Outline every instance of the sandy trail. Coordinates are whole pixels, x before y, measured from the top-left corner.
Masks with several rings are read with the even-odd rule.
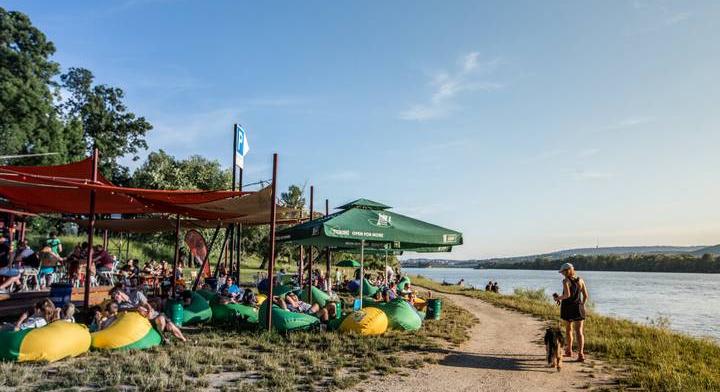
[[[593,389],[597,387],[612,387],[612,378],[602,370],[603,364],[590,358],[584,363],[579,363],[570,358],[565,358],[561,373],[547,367],[544,344],[542,345],[545,323],[524,314],[496,307],[480,300],[456,295],[442,295],[475,315],[480,321],[473,329],[469,340],[456,349],[451,349],[441,356],[437,364],[428,365],[418,370],[411,370],[407,376],[394,375],[372,380],[367,384],[361,384],[359,389],[367,391],[497,391],[550,391],[555,392]]]

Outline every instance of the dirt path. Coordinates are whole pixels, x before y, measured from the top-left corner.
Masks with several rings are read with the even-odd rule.
[[[527,315],[493,306],[480,300],[457,295],[442,295],[473,313],[481,321],[472,329],[470,340],[456,349],[452,349],[440,357],[439,362],[410,372],[405,376],[394,375],[374,380],[359,387],[366,391],[519,391],[523,392],[538,391],[571,391],[599,387],[609,387],[612,382],[610,376],[601,370],[601,362],[589,359],[583,364],[567,357],[560,373],[546,366],[545,351],[542,341],[545,324]]]

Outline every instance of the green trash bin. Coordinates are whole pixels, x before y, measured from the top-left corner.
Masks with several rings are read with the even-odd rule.
[[[430,319],[439,320],[441,316],[442,306],[441,299],[437,298],[427,299],[426,315],[425,319]]]
[[[170,319],[172,323],[179,327],[183,325],[184,315],[184,308],[182,302],[174,300],[168,300],[165,307],[165,310],[169,319]]]

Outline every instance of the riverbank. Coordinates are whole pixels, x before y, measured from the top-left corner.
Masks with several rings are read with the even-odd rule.
[[[637,388],[650,391],[695,391],[720,390],[720,345],[709,340],[690,337],[669,330],[661,325],[657,327],[643,325],[629,321],[599,315],[591,311],[586,324],[586,348],[590,356],[605,360],[608,364],[622,368],[618,380],[622,388]],[[437,282],[421,277],[415,277],[413,284],[447,294],[461,295],[482,300],[491,304],[522,312],[549,321],[558,321],[559,310],[540,292],[520,292],[510,295],[501,295],[453,286],[444,286]]]
[[[275,391],[355,389],[372,377],[380,377],[421,367],[432,359],[438,350],[460,344],[469,338],[468,331],[477,321],[468,311],[452,304],[447,304],[442,320],[427,320],[418,332],[389,331],[382,336],[363,337],[332,332],[298,332],[285,336],[274,333],[239,331],[229,328],[206,326],[184,329],[190,342],[184,344],[175,342],[144,351],[90,352],[80,357],[49,364],[0,363],[0,388],[24,391],[70,389],[137,389],[145,391],[238,389],[242,391],[270,390]]]

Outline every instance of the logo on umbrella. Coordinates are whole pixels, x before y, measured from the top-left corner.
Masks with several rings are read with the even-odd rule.
[[[391,216],[385,214],[379,213],[378,215],[378,219],[376,220],[369,220],[371,224],[373,224],[380,227],[389,227],[392,225],[391,222]]]

